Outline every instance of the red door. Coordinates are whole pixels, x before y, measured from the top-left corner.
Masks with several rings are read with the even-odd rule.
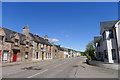
[[[13,62],[16,62],[17,60],[17,53],[16,51],[13,55]]]

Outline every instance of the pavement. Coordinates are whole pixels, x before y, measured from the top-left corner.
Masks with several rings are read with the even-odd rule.
[[[110,69],[114,69],[119,70],[120,66],[119,68],[119,64],[115,63],[109,63],[101,61],[90,61],[89,59],[88,64],[101,67]]]
[[[85,61],[84,57],[78,57],[76,58],[61,59],[57,59],[42,61],[33,63],[25,64],[16,65],[12,66],[8,66],[2,67],[2,77],[5,78],[118,78],[118,70],[115,70],[103,68],[89,65],[83,62]]]

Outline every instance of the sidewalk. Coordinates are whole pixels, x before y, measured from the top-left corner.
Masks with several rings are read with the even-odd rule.
[[[43,61],[49,61],[47,60],[37,60],[33,61],[29,61],[21,62],[16,62],[6,63],[2,63],[2,67],[10,66],[19,65],[25,64],[36,63]],[[51,58],[50,60],[52,60]]]
[[[110,69],[116,69],[116,70],[120,69],[120,65],[116,63],[110,64],[111,63],[107,63],[100,61],[90,61],[89,59],[88,64],[96,66],[102,67]]]
[[[28,64],[36,62],[40,62],[38,61],[27,61],[25,62],[16,62],[6,63],[2,63],[2,67],[11,66],[24,64]]]

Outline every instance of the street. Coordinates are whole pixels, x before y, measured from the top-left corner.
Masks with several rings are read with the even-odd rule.
[[[117,78],[118,76],[118,71],[116,70],[107,69],[99,67],[88,65],[85,63],[84,62],[84,57],[78,57],[76,58],[60,59],[47,60],[34,63],[18,65],[3,67],[2,70],[2,74],[3,78]]]

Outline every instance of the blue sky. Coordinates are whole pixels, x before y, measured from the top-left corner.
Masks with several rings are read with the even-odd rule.
[[[9,29],[22,33],[22,28],[27,25],[29,25],[30,29],[30,32],[40,35],[42,38],[44,35],[48,35],[50,39],[58,39],[59,41],[54,43],[58,44],[62,45],[62,46],[71,48],[76,50],[83,51],[84,51],[87,44],[92,40],[93,40],[94,36],[98,36],[100,32],[100,26],[99,22],[102,21],[109,21],[118,19],[118,7],[117,2],[103,2],[84,2],[86,3],[81,2],[77,3],[78,2],[73,2],[67,3],[69,2],[60,3],[48,2],[50,3],[37,2],[33,2],[29,3],[25,2],[19,3],[7,3],[7,2],[2,4],[3,13],[2,14],[2,22],[3,20],[2,26]]]

